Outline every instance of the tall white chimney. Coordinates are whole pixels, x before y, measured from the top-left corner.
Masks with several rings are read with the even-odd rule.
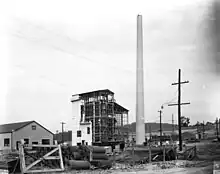
[[[143,59],[143,41],[142,22],[142,15],[138,15],[137,18],[137,60],[136,79],[136,144],[138,145],[142,145],[145,141],[145,129],[144,102],[144,86]]]

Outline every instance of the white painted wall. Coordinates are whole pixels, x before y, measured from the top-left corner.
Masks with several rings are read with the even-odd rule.
[[[28,138],[29,140],[29,144],[32,144],[32,142],[38,142],[38,144],[42,144],[42,139],[48,139],[50,140],[50,144],[53,144],[53,134],[52,134],[39,125],[35,123],[32,123],[22,128],[15,132],[14,131],[12,135],[13,141],[13,148],[16,148],[16,142],[21,140],[22,139]],[[36,130],[32,130],[32,125],[36,125]]]
[[[10,150],[11,148],[11,133],[3,133],[5,134],[0,134],[0,150]],[[8,147],[4,147],[4,140],[5,138],[9,138],[10,140],[10,145]]]
[[[76,137],[77,141],[76,139],[77,144],[78,142],[81,143],[83,139],[84,140],[89,144],[87,145],[91,145],[92,143],[92,124],[91,123],[84,125],[80,125],[79,128],[80,131],[81,129],[81,133],[82,137]],[[87,134],[87,127],[91,128],[90,129],[90,134]]]
[[[81,107],[82,101],[80,100],[75,100],[77,101],[72,101],[72,121],[71,125],[72,129],[72,145],[74,146],[78,144],[76,143],[82,143],[82,140],[85,140],[85,144],[87,142],[90,146],[92,142],[92,130],[91,123],[84,125],[80,125],[81,111]],[[77,131],[80,130],[81,130],[81,137],[77,137]],[[87,127],[90,127],[90,134],[87,134]]]

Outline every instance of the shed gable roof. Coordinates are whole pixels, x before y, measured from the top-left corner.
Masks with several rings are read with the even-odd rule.
[[[20,122],[7,124],[0,125],[0,133],[10,133],[13,131],[11,130],[16,131],[34,122],[35,123],[42,127],[44,129],[52,134],[53,134],[52,132],[47,129],[46,128],[35,121],[28,121],[24,122]]]
[[[0,125],[0,133],[11,133],[13,129],[13,131],[15,131],[35,121],[27,121],[25,122],[21,122],[6,124]]]

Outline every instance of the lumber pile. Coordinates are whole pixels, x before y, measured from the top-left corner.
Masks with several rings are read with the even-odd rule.
[[[151,150],[151,162],[162,161],[164,160],[164,156],[165,154],[165,159],[166,161],[175,160],[176,158],[176,149],[172,147],[169,147],[165,148],[165,153],[163,152],[163,148],[154,148],[150,149],[145,147],[146,148],[140,148],[128,149],[119,155],[115,157],[115,161],[120,163],[141,164],[148,163],[150,160],[149,161],[150,156],[149,154],[149,150]],[[110,158],[113,160],[113,157]]]

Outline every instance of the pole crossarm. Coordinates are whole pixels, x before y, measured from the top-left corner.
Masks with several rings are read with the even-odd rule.
[[[189,81],[183,81],[185,82],[180,82],[181,85],[182,84],[189,83]],[[178,85],[179,83],[172,83],[172,85]]]
[[[168,104],[168,106],[177,106],[179,104],[174,104],[176,103],[172,104]],[[185,103],[181,103],[180,105],[187,105],[191,103],[189,102]]]

